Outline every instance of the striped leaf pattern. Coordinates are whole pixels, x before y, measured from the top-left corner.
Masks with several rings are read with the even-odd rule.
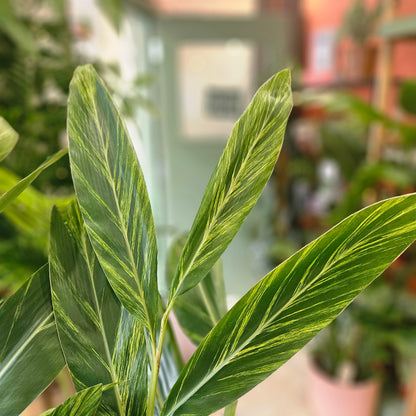
[[[157,248],[151,208],[143,176],[133,147],[119,113],[102,81],[91,66],[87,65],[78,68],[71,83],[68,106],[68,119],[69,149],[72,175],[76,192],[91,242],[103,269],[114,291],[126,309],[140,320],[154,336],[158,301],[156,270]]]
[[[1,306],[0,311],[0,415],[5,416],[17,416],[50,384],[65,364],[56,330],[53,313],[50,294],[48,267],[44,266],[29,279],[22,287]]]
[[[25,190],[29,187],[34,180],[46,169],[55,163],[60,159],[68,153],[67,149],[62,149],[50,157],[45,160],[40,166],[27,176],[19,181],[18,183],[0,197],[0,213],[12,202]]]
[[[183,331],[195,345],[199,345],[202,340],[224,315],[227,311],[225,289],[222,268],[222,261],[218,260],[202,281],[193,288],[178,298],[174,305],[174,312]],[[167,262],[167,273],[168,283],[171,284],[181,253],[186,242],[187,236],[183,235],[174,241],[169,250]]]
[[[290,85],[290,73],[286,70],[275,75],[259,89],[248,108],[234,127],[224,151],[207,187],[184,249],[172,284],[170,296],[171,301],[194,286],[206,276],[233,238],[259,197],[265,184],[272,172],[282,144],[285,129],[292,105]]]
[[[8,155],[13,149],[18,140],[18,135],[16,132],[3,117],[0,116],[0,161],[7,157]]]
[[[52,297],[60,341],[73,381],[78,391],[99,383],[108,384],[116,383],[114,387],[104,392],[100,408],[100,415],[131,416],[144,413],[146,404],[148,360],[142,324],[122,306],[109,284],[93,250],[84,227],[82,217],[77,203],[74,201],[70,204],[60,208],[54,207],[51,221],[50,270]]]
[[[204,340],[180,375],[163,408],[162,415],[208,415],[235,400],[267,377],[301,348],[319,331],[338,315],[354,298],[416,239],[416,194],[410,194],[381,202],[366,208],[351,216],[298,252],[272,271],[248,292],[226,315]]]
[[[97,412],[98,407],[100,403],[102,395],[102,386],[101,384],[81,391],[67,400],[61,405],[54,409],[44,412],[39,416],[94,416]]]

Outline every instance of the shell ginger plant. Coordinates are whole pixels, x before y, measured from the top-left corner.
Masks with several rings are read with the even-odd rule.
[[[172,277],[169,297],[162,301],[157,288],[157,247],[150,203],[141,169],[121,118],[106,88],[91,66],[77,68],[70,89],[68,112],[69,153],[76,198],[69,204],[53,208],[51,218],[49,263],[32,276],[0,309],[0,415],[16,416],[49,384],[66,364],[78,393],[58,408],[49,410],[48,415],[82,415],[153,416],[208,415],[226,406],[226,415],[234,415],[236,400],[276,370],[334,318],[369,284],[416,239],[416,194],[405,195],[380,202],[353,214],[270,272],[250,290],[220,319],[214,319],[190,361],[182,368],[175,354],[174,339],[169,328],[169,314],[186,294],[195,289],[215,291],[215,285],[200,287],[236,233],[258,198],[271,173],[281,148],[285,127],[291,108],[290,76],[288,71],[280,72],[262,86],[234,128],[210,181]],[[194,309],[215,307],[215,294],[194,305]],[[199,314],[193,316],[198,325]]]

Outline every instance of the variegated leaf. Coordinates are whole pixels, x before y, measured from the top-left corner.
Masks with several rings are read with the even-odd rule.
[[[97,75],[92,66],[86,65],[77,69],[71,82],[68,109],[69,151],[73,181],[91,242],[103,269],[114,291],[126,309],[138,318],[151,332],[154,337],[158,300],[156,269],[157,250],[153,219],[149,200],[143,176],[133,147],[119,113],[102,81]]]
[[[0,162],[12,151],[18,140],[18,134],[9,124],[4,118],[0,116]]]
[[[374,279],[416,239],[416,193],[404,196],[393,198],[368,207],[351,216],[291,257],[272,271],[248,292],[226,315],[204,340],[180,375],[165,404],[162,412],[163,416],[196,415],[201,416],[208,415],[235,400],[263,380],[291,357],[318,332],[331,321]]]
[[[202,340],[209,332],[227,312],[225,288],[224,283],[221,260],[218,260],[202,281],[193,288],[178,298],[174,305],[174,312],[183,331],[195,345],[199,345]],[[179,259],[187,238],[185,234],[176,239],[170,248],[168,255],[166,271],[168,283],[170,285],[174,275]]]
[[[100,415],[134,416],[145,412],[147,393],[147,372],[148,360],[143,325],[132,315],[123,308],[108,282],[89,241],[77,203],[74,201],[65,207],[53,208],[51,226],[50,270],[52,297],[59,337],[70,372],[77,390],[99,384],[115,384],[114,388],[104,392],[100,407]]]
[[[0,212],[2,212],[6,207],[9,204],[17,198],[43,171],[55,163],[65,155],[67,154],[67,149],[62,149],[50,157],[45,160],[39,167],[27,176],[19,181],[15,186],[3,194],[0,198]]]
[[[1,214],[3,215],[24,238],[26,244],[36,250],[47,253],[49,240],[50,214],[51,209],[54,204],[68,202],[73,199],[73,196],[67,196],[47,195],[40,192],[32,186],[28,186],[22,194],[21,194],[8,205]],[[12,188],[19,182],[19,178],[13,173],[0,166],[0,193],[7,192],[7,190]],[[4,263],[0,264],[0,274],[3,279],[4,273],[3,266],[8,263],[6,258]],[[9,270],[8,273],[14,273],[14,270]],[[28,263],[33,260],[28,258]]]
[[[0,311],[0,416],[17,416],[50,384],[65,364],[55,326],[50,294],[48,267],[44,266],[29,279],[24,285],[1,306]]]
[[[285,129],[292,105],[290,85],[290,73],[286,70],[275,75],[259,89],[248,108],[234,127],[224,151],[208,185],[190,232],[177,269],[170,292],[170,302],[194,286],[206,276],[233,238],[259,197],[265,184],[272,172],[282,144]]]
[[[103,389],[101,384],[81,391],[68,399],[61,405],[54,409],[44,412],[39,416],[94,416],[97,412],[98,407],[100,403]]]

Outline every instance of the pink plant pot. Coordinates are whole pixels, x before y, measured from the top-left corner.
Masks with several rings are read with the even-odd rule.
[[[375,416],[377,411],[381,385],[378,380],[372,380],[351,384],[342,383],[329,377],[319,369],[309,360],[307,369],[308,385],[308,395],[311,408],[316,416]]]

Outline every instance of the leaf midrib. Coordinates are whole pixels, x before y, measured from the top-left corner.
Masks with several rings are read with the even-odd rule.
[[[14,362],[26,347],[43,329],[49,319],[53,316],[53,312],[50,312],[45,319],[42,320],[25,340],[13,354],[7,362],[7,364],[1,369],[0,370],[0,380],[3,376],[3,375],[7,370]]]
[[[95,116],[95,123],[96,127],[99,132],[99,139],[104,149],[103,154],[108,174],[108,178],[110,182],[113,197],[117,210],[118,217],[120,221],[121,230],[128,255],[134,274],[134,278],[141,300],[141,304],[144,310],[150,335],[153,343],[153,330],[145,298],[143,289],[140,284],[140,281],[134,259],[128,239],[126,230],[117,195],[115,191],[116,187],[113,179],[108,158],[108,150],[109,140],[104,141],[104,135],[100,125],[98,122],[99,119],[95,99],[93,105]],[[119,127],[117,124],[117,134],[119,134]],[[116,113],[116,118],[120,115]]]
[[[332,256],[332,259],[326,263],[326,264],[319,274],[286,302],[281,308],[254,331],[252,335],[238,348],[230,355],[228,359],[213,369],[209,374],[211,376],[205,378],[192,389],[190,393],[174,406],[171,412],[167,416],[171,415],[179,408],[204,385],[223,368],[231,362],[235,357],[273,321],[292,304],[295,300],[316,283],[325,272],[335,263],[347,256],[363,241],[367,240],[369,235],[373,234],[391,222],[391,221],[380,225],[369,232],[365,237],[354,244],[353,246],[346,250],[342,251],[342,255],[337,251],[338,256]],[[404,212],[399,215],[400,217],[411,210],[409,208]],[[378,209],[371,214],[373,214],[382,207],[378,207]],[[393,218],[397,219],[398,217]]]
[[[210,222],[210,226],[205,229],[203,236],[199,245],[194,255],[191,259],[186,269],[182,274],[182,276],[178,282],[178,285],[172,297],[172,300],[176,298],[183,282],[190,271],[201,249],[204,245],[212,229],[216,223],[218,217],[220,213],[226,204],[229,199],[229,195],[235,190],[236,186],[237,178],[240,177],[242,171],[244,170],[253,151],[253,150],[264,130],[266,125],[268,125],[271,115],[264,122],[258,133],[254,139],[246,154],[246,156],[243,160],[238,171],[238,175],[233,175],[231,182],[226,194],[222,200]],[[276,118],[280,115],[280,111],[276,117]]]
[[[107,336],[104,324],[102,317],[100,305],[98,300],[97,295],[93,274],[89,260],[86,257],[85,259],[88,269],[89,277],[93,290],[94,301],[99,319],[101,329],[100,333],[104,344],[106,357],[109,365],[110,373],[111,377],[114,387],[117,403],[119,410],[120,416],[123,416],[123,407],[117,379],[108,343]],[[88,253],[87,249],[87,245],[85,240],[86,236],[84,234],[82,241],[84,253]]]

